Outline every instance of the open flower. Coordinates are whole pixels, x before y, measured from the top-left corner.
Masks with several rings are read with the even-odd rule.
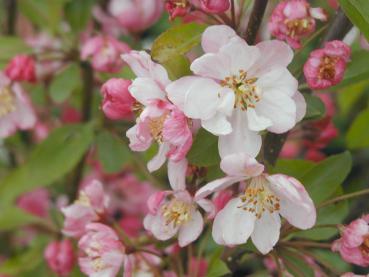
[[[164,191],[158,192],[151,196],[148,201],[149,213],[144,220],[144,228],[149,231],[159,240],[167,240],[178,234],[179,245],[183,247],[196,240],[202,232],[204,223],[202,216],[198,209],[199,205],[209,212],[213,211],[213,207],[210,201],[203,199],[194,200],[194,199],[186,189],[185,184],[185,176],[187,169],[187,161],[185,160],[175,167],[174,167],[169,164],[168,173],[171,186],[174,191]]]
[[[311,52],[309,57],[303,68],[305,77],[308,84],[310,88],[315,89],[325,89],[335,85],[341,82],[343,78],[346,68],[347,63],[350,59],[351,51],[350,47],[342,41],[335,40],[325,43],[324,48],[315,50]]]
[[[82,236],[85,232],[86,225],[90,223],[98,220],[104,213],[108,203],[108,197],[104,194],[103,185],[99,181],[93,180],[84,187],[79,193],[78,199],[71,205],[63,208],[61,210],[65,217],[63,232],[63,234],[73,237],[78,237]]]
[[[243,152],[253,156],[257,155],[261,146],[261,138],[258,131],[266,130],[276,133],[283,133],[291,129],[304,116],[306,107],[304,99],[297,89],[297,81],[286,68],[291,61],[294,54],[288,45],[279,41],[264,41],[255,46],[250,46],[230,28],[226,26],[211,26],[206,29],[202,37],[202,47],[206,53],[191,64],[191,69],[197,76],[184,77],[170,84],[167,89],[169,99],[184,112],[187,117],[200,120],[202,127],[214,134],[219,136],[219,152],[222,157],[235,153]]]
[[[37,119],[29,98],[18,83],[12,83],[1,71],[0,73],[0,139],[8,137],[14,134],[18,129],[22,130],[26,130],[31,129],[36,125]]]
[[[125,256],[125,249],[114,230],[104,224],[96,223],[87,224],[86,233],[78,242],[78,247],[86,254],[79,258],[79,264],[82,271],[90,277],[106,276],[107,277],[115,277],[119,271]]]
[[[213,226],[213,238],[218,244],[227,245],[234,245],[246,243],[250,235],[253,242],[260,252],[265,254],[272,250],[279,238],[281,223],[280,216],[284,217],[290,224],[300,229],[306,229],[310,228],[315,224],[316,218],[316,211],[313,203],[303,185],[295,178],[280,174],[270,175],[263,173],[265,167],[258,163],[255,159],[243,154],[235,154],[223,158],[221,162],[221,168],[228,176],[209,183],[200,189],[195,195],[195,199],[201,199],[214,192],[222,190],[231,185],[245,180],[246,184],[243,194],[229,201],[227,205],[216,215]]]
[[[332,246],[332,250],[340,253],[341,257],[347,262],[360,266],[365,267],[369,266],[369,214],[353,221],[347,226],[343,227],[342,231],[341,238],[335,241]]]
[[[292,48],[301,48],[301,39],[307,37],[315,31],[316,19],[326,21],[328,16],[322,8],[311,8],[307,0],[286,0],[280,2],[273,11],[273,12],[270,18],[269,28],[273,36],[281,40],[285,40]]]
[[[91,58],[93,68],[97,71],[102,72],[114,73],[119,72],[124,64],[122,60],[120,59],[120,55],[129,51],[130,51],[130,47],[125,43],[118,41],[114,37],[106,35],[99,35],[93,37],[86,40],[83,45],[81,51],[81,59],[86,60]]]
[[[160,145],[158,153],[148,164],[148,170],[154,171],[160,168],[165,162],[168,157],[173,163],[184,159],[192,144],[192,140],[191,121],[174,105],[169,102],[166,97],[165,87],[170,83],[166,70],[160,65],[152,61],[150,56],[145,52],[132,51],[122,56],[125,61],[130,65],[137,77],[129,88],[131,95],[138,102],[137,109],[140,113],[135,125],[127,131],[127,136],[130,140],[130,148],[134,151],[144,151],[148,149],[154,141]]]

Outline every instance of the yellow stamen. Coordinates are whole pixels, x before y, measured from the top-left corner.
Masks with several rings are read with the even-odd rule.
[[[190,204],[183,201],[176,199],[172,199],[169,203],[164,205],[162,208],[162,214],[165,219],[166,223],[166,225],[173,223],[174,227],[180,225],[189,221],[191,217],[191,206]]]
[[[12,112],[14,112],[16,108],[15,103],[15,98],[12,91],[7,86],[0,89],[0,118],[1,118],[7,115]]]

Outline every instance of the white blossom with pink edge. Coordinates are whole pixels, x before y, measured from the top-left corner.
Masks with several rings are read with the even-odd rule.
[[[186,189],[185,180],[185,176],[188,164],[186,160],[182,160],[177,166],[173,167],[169,163],[168,173],[170,184],[173,191],[164,191],[158,192],[151,196],[148,201],[149,213],[144,220],[144,228],[149,231],[159,240],[167,240],[178,234],[178,241],[180,246],[183,247],[196,240],[202,232],[204,223],[203,218],[198,208],[200,206],[209,214],[214,213],[214,206],[210,200],[198,198],[196,201]]]
[[[129,87],[129,91],[137,103],[138,108],[141,112],[134,126],[128,130],[126,134],[130,141],[130,148],[134,151],[146,151],[154,141],[159,144],[159,149],[158,154],[147,164],[149,171],[154,171],[160,168],[165,162],[168,157],[171,162],[175,163],[184,159],[192,144],[192,133],[190,124],[183,112],[167,100],[165,88],[170,82],[167,72],[160,64],[154,63],[151,59],[150,55],[143,51],[132,51],[128,54],[121,55],[137,76]]]
[[[25,130],[32,129],[35,125],[37,121],[36,115],[33,108],[30,100],[22,88],[18,83],[12,83],[10,79],[0,72],[0,139],[8,137],[14,134],[18,130]]]
[[[231,185],[245,180],[246,184],[244,193],[228,202],[226,206],[216,215],[213,226],[213,238],[218,244],[231,246],[246,243],[250,235],[254,244],[261,253],[265,254],[272,250],[279,238],[281,223],[280,216],[284,217],[290,224],[300,229],[307,229],[314,226],[316,219],[316,211],[313,202],[306,191],[303,185],[295,178],[280,174],[270,175],[264,173],[264,166],[258,163],[255,159],[243,154],[235,154],[223,158],[221,162],[221,168],[228,176],[211,182],[200,189],[195,195],[195,199],[202,199],[212,193],[225,189]]]
[[[293,53],[291,49],[286,43],[276,40],[262,42],[251,47],[228,26],[209,26],[202,35],[202,48],[206,53],[191,63],[191,69],[197,76],[184,77],[170,84],[167,89],[169,99],[182,110],[187,117],[201,120],[202,127],[214,134],[219,136],[219,150],[221,157],[236,153],[245,153],[255,158],[261,147],[261,137],[258,132],[265,130],[275,133],[283,133],[294,127],[297,122],[301,120],[305,113],[306,106],[303,96],[297,91],[298,83],[287,68],[293,57]]]

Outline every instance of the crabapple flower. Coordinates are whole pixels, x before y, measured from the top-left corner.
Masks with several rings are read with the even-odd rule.
[[[202,232],[204,223],[202,216],[198,209],[198,205],[210,212],[213,208],[211,202],[205,199],[199,199],[196,201],[185,188],[185,175],[187,168],[187,161],[183,160],[180,167],[168,169],[169,180],[173,191],[161,191],[154,194],[148,199],[149,214],[144,218],[144,225],[145,229],[151,232],[156,239],[161,240],[167,240],[178,234],[178,241],[180,246],[183,247],[196,240]]]
[[[273,36],[281,40],[285,40],[293,49],[301,48],[301,39],[306,37],[315,31],[316,19],[326,21],[328,16],[322,8],[311,8],[307,0],[286,0],[280,2],[273,11],[269,23],[269,28]]]
[[[102,184],[98,180],[94,180],[89,183],[81,190],[80,190],[78,199],[71,205],[63,208],[61,210],[65,217],[63,232],[64,235],[72,237],[78,237],[82,236],[85,232],[85,228],[87,224],[99,220],[100,216],[104,214],[104,212],[107,207],[109,199],[105,196]]]
[[[136,1],[128,0],[112,0],[109,4],[108,9],[109,13],[115,17],[123,28],[130,32],[140,32],[145,30],[154,24],[160,17],[164,9],[164,5],[162,0],[134,0]]]
[[[30,56],[26,55],[17,55],[12,59],[6,67],[4,73],[5,71],[6,76],[13,81],[24,81],[32,83],[36,82],[36,74],[35,63],[34,59]]]
[[[124,64],[120,57],[121,54],[125,53],[130,51],[130,47],[125,43],[121,42],[110,36],[98,35],[88,39],[83,43],[81,51],[81,59],[84,60],[91,58],[93,68],[97,71],[101,72],[114,73],[119,72]]]
[[[147,276],[153,276],[153,274],[152,267],[160,264],[161,260],[158,256],[151,254],[143,252],[138,252],[128,255],[126,255],[124,259],[124,270],[123,275],[124,277]],[[155,249],[149,249],[154,252],[155,252]]]
[[[227,11],[230,7],[230,1],[228,0],[200,0],[201,7],[205,12],[212,13],[222,13]]]
[[[133,107],[135,100],[128,91],[128,87],[131,85],[132,81],[116,78],[112,78],[102,85],[101,91],[103,98],[102,109],[104,113],[108,118],[113,120],[128,119],[132,118],[133,112]]]
[[[144,151],[148,149],[155,140],[160,145],[158,153],[148,164],[149,171],[155,171],[163,165],[167,158],[174,163],[184,159],[192,144],[192,138],[191,123],[181,111],[174,105],[169,102],[166,97],[165,87],[170,83],[166,70],[160,65],[152,61],[150,56],[145,52],[132,51],[128,54],[124,54],[122,57],[130,66],[137,77],[129,88],[131,94],[139,104],[141,112],[134,126],[126,132],[130,142],[130,148],[134,151]]]
[[[50,268],[54,272],[59,276],[69,276],[69,273],[72,271],[75,259],[74,254],[72,242],[67,239],[60,241],[54,241],[48,244],[45,250],[44,255],[45,259],[47,263]]]
[[[85,254],[79,257],[79,264],[81,271],[91,277],[105,276],[108,277],[115,277],[119,271],[123,263],[125,247],[123,246],[114,230],[104,224],[96,223],[89,223],[86,228],[86,234],[79,240],[78,245],[79,249]]]
[[[333,243],[332,247],[332,251],[339,252],[343,260],[347,262],[360,266],[365,267],[369,266],[369,214],[353,221],[348,225],[343,227],[341,233],[341,237]]]
[[[47,217],[50,205],[50,196],[47,190],[42,188],[40,188],[33,191],[24,194],[20,196],[17,200],[17,206],[27,212],[33,215],[41,217]]]
[[[34,111],[30,100],[22,88],[18,83],[12,83],[1,71],[0,73],[0,138],[5,138],[10,136],[14,134],[18,129],[23,130],[27,130],[32,129],[35,125],[37,121],[36,115]]]
[[[228,202],[226,206],[217,214],[214,220],[212,233],[214,239],[218,244],[231,246],[246,243],[250,236],[255,246],[261,253],[265,254],[272,250],[279,238],[281,223],[280,216],[284,217],[290,224],[300,229],[306,229],[310,228],[315,224],[316,218],[316,211],[313,202],[306,191],[303,185],[297,180],[292,177],[280,174],[270,175],[263,173],[265,167],[258,163],[255,159],[243,154],[235,154],[223,158],[221,162],[221,168],[228,176],[211,182],[199,190],[195,195],[195,199],[201,199],[212,193],[225,189],[231,185],[242,181],[246,182],[244,193]]]
[[[258,131],[266,130],[276,133],[283,133],[291,129],[304,116],[306,105],[304,99],[297,89],[298,82],[287,69],[287,65],[292,61],[293,55],[291,48],[285,43],[278,41],[264,41],[255,46],[250,46],[242,39],[235,34],[234,30],[226,26],[221,25],[208,27],[202,35],[202,46],[205,54],[192,62],[191,69],[197,76],[191,76],[180,78],[167,86],[168,98],[190,118],[200,120],[203,128],[219,137],[219,150],[221,157],[236,153],[243,152],[255,157],[261,148],[261,138]]]
[[[325,89],[340,83],[343,78],[346,68],[347,63],[350,59],[351,51],[350,47],[342,41],[335,40],[325,43],[324,48],[315,50],[311,52],[309,57],[303,68],[305,77],[308,84],[310,88],[315,89]]]
[[[190,1],[186,0],[167,0],[165,4],[165,8],[169,14],[170,15],[170,19],[173,19],[177,17],[183,17],[190,13],[191,9],[191,5]]]

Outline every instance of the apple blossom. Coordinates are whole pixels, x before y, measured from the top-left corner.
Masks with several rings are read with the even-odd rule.
[[[173,19],[177,17],[183,17],[187,15],[191,10],[191,2],[188,0],[167,0],[165,3],[165,7],[170,16],[170,19]]]
[[[12,80],[13,81],[25,81],[33,83],[36,82],[36,74],[35,63],[34,59],[30,56],[24,55],[17,55],[10,61],[6,67],[4,72],[8,78]]]
[[[306,107],[305,100],[297,90],[297,81],[286,68],[291,61],[294,54],[288,45],[279,41],[265,41],[251,47],[228,26],[209,26],[202,35],[202,44],[205,54],[192,62],[191,69],[196,75],[184,77],[168,85],[166,89],[170,100],[183,111],[187,117],[200,120],[202,127],[214,134],[219,136],[219,150],[221,157],[238,152],[243,152],[253,156],[257,155],[261,147],[261,139],[259,132],[265,130],[276,133],[283,133],[291,129],[304,116]]]
[[[130,47],[125,43],[121,42],[117,40],[113,37],[106,35],[99,35],[89,38],[83,43],[81,51],[81,59],[84,60],[91,58],[93,68],[97,71],[102,72],[115,73],[120,71],[124,63],[119,57],[122,54],[130,51]]]
[[[166,70],[160,65],[152,61],[150,56],[145,52],[132,51],[128,54],[124,54],[122,57],[130,66],[137,77],[129,88],[130,94],[142,105],[137,107],[141,112],[135,126],[128,130],[126,134],[130,141],[130,148],[134,151],[144,151],[148,149],[154,141],[159,142],[159,149],[158,153],[148,164],[148,170],[154,171],[161,167],[168,157],[170,161],[177,162],[184,159],[192,144],[192,134],[190,121],[184,115],[177,107],[169,102],[166,97],[165,86],[170,83]]]
[[[325,43],[324,48],[315,50],[311,52],[309,57],[303,68],[305,77],[308,84],[310,88],[315,89],[325,89],[335,85],[341,82],[343,78],[346,68],[347,63],[349,60],[351,53],[350,47],[341,41],[336,40]]]
[[[109,277],[115,277],[119,271],[121,266],[122,266],[125,254],[124,255],[125,248],[119,239],[115,231],[106,225],[98,223],[91,223],[86,226],[86,234],[78,241],[78,246],[83,252],[85,254],[79,257],[79,264],[82,271],[89,276],[92,277],[104,276]]]
[[[36,115],[31,104],[30,100],[22,88],[18,83],[12,83],[1,71],[0,73],[0,138],[5,138],[10,136],[14,134],[18,129],[23,130],[27,130],[32,129],[35,125],[37,121]]]
[[[311,8],[307,0],[286,0],[278,3],[273,12],[270,18],[269,24],[269,28],[273,36],[281,40],[285,40],[292,48],[302,48],[301,39],[307,37],[315,31],[316,19],[326,21],[328,16],[322,8]]]
[[[316,219],[316,212],[313,201],[310,198],[303,185],[295,178],[280,174],[270,175],[263,173],[265,167],[258,163],[255,159],[250,157],[245,154],[233,154],[222,159],[221,164],[221,168],[228,176],[211,182],[198,190],[194,199],[201,199],[214,192],[223,190],[235,183],[242,181],[246,181],[245,192],[238,197],[231,199],[226,206],[216,215],[213,225],[213,238],[218,244],[227,245],[234,245],[246,243],[250,236],[257,249],[262,253],[265,254],[272,250],[279,238],[281,223],[280,216],[284,217],[290,224],[300,229],[307,229],[314,226]]]
[[[96,221],[103,215],[106,208],[109,200],[105,194],[103,189],[103,185],[97,180],[93,180],[80,190],[78,198],[74,203],[69,206],[62,208],[61,210],[65,217],[63,232],[64,235],[72,237],[78,237],[82,236],[85,232],[85,228],[88,223]]]
[[[360,266],[365,267],[369,266],[369,215],[366,215],[361,218],[357,219],[353,221],[348,225],[342,228],[341,237],[332,244],[332,250],[340,253],[341,257],[347,262]]]
[[[69,276],[70,272],[72,271],[75,259],[74,254],[72,242],[69,239],[65,239],[61,241],[54,241],[48,244],[45,250],[44,255],[49,267],[59,276]]]
[[[117,78],[113,78],[104,83],[101,90],[103,97],[102,109],[104,113],[108,118],[113,120],[128,119],[132,118],[133,112],[133,106],[136,100],[129,94],[128,88],[131,84],[131,81]]]
[[[200,199],[195,200],[186,189],[185,182],[185,176],[187,168],[187,160],[180,161],[180,166],[171,167],[169,163],[168,173],[170,184],[173,190],[174,191],[160,191],[151,196],[148,201],[149,213],[144,220],[144,228],[149,231],[159,240],[167,240],[178,234],[178,241],[180,246],[183,247],[196,240],[202,232],[204,223],[202,216],[197,207],[200,206],[209,213],[213,212],[214,208],[210,201],[204,199]]]

